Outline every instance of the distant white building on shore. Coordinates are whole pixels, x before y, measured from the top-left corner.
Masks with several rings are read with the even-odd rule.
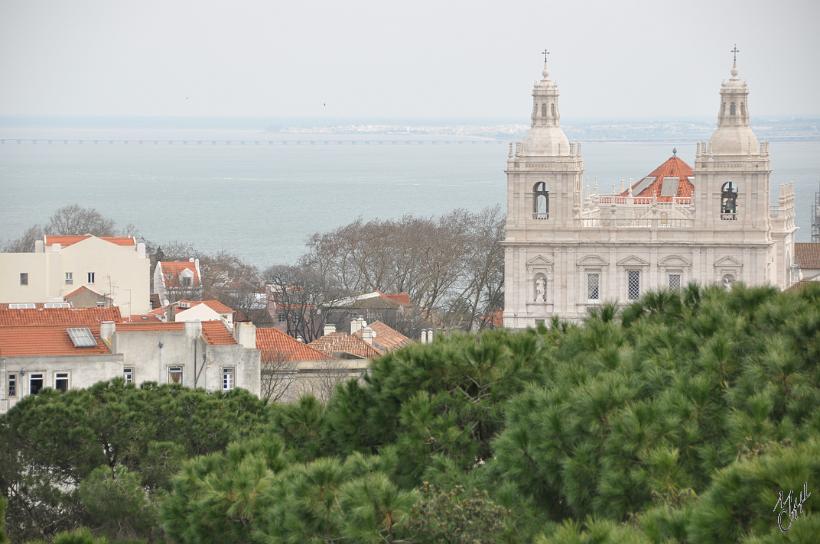
[[[794,261],[794,195],[792,185],[781,185],[778,206],[770,206],[770,168],[768,143],[759,143],[749,124],[748,85],[739,77],[735,61],[729,79],[721,83],[718,125],[709,142],[698,144],[693,169],[674,153],[666,162],[619,194],[605,195],[592,194],[584,198],[582,190],[583,165],[580,144],[570,143],[560,126],[559,91],[544,65],[543,78],[534,85],[531,129],[526,140],[511,147],[507,163],[507,215],[505,247],[505,291],[504,326],[512,328],[530,327],[555,316],[573,321],[586,317],[588,310],[605,302],[630,303],[647,290],[678,289],[690,282],[729,285],[739,280],[748,285],[772,285],[784,289],[797,280]]]

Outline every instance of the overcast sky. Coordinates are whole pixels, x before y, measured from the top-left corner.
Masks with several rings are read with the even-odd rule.
[[[711,117],[717,112],[719,83],[729,74],[732,44],[738,42],[738,67],[751,86],[750,108],[753,115],[819,115],[820,4],[817,0],[551,1],[339,0],[319,1],[25,0],[0,0],[0,115],[109,115],[409,118],[528,119],[532,81],[541,75],[541,49],[550,49],[551,72],[560,85],[563,117]]]

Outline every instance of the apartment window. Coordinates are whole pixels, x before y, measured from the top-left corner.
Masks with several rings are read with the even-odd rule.
[[[87,275],[87,283],[92,284],[96,283],[95,282],[95,272],[88,272]]]
[[[127,367],[123,369],[123,377],[125,384],[133,384],[134,370],[134,369],[130,367]]]
[[[27,286],[29,282],[29,280],[28,273],[20,273],[20,285],[23,286]]]
[[[277,314],[277,321],[281,322],[285,322],[287,320],[287,316],[285,312],[282,312]]]
[[[671,290],[679,290],[681,287],[681,273],[668,273],[668,288]]]
[[[68,285],[73,285],[73,272],[65,272],[65,284]]]
[[[597,273],[587,273],[587,298],[589,302],[598,302],[600,299],[600,274],[596,272]]]
[[[33,373],[29,375],[29,394],[34,395],[38,393],[43,389],[44,385],[44,373]]]
[[[234,368],[222,368],[222,391],[231,391],[234,387]]]
[[[181,283],[182,287],[191,287],[192,285],[192,277],[182,276],[181,279]]]
[[[173,366],[168,368],[168,383],[177,384],[182,384],[183,380],[183,368],[180,366]]]
[[[13,398],[17,396],[17,374],[9,374],[7,380],[8,381],[7,386],[7,398]]]
[[[55,390],[66,392],[69,388],[69,372],[56,372],[55,375]]]
[[[637,300],[640,296],[640,271],[632,270],[627,271],[627,296],[628,300]]]

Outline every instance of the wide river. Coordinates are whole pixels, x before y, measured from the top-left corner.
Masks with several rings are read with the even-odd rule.
[[[435,215],[456,208],[474,210],[505,203],[505,179],[506,143],[428,143],[374,144],[330,144],[114,143],[5,143],[0,146],[0,242],[17,237],[26,227],[45,221],[56,208],[73,203],[95,208],[121,225],[134,224],[147,239],[158,242],[187,241],[204,251],[228,250],[261,267],[294,261],[302,252],[310,234],[329,230],[361,217],[365,219],[398,217],[404,214]],[[602,192],[620,185],[620,180],[641,178],[670,156],[672,144],[582,142],[586,186],[598,184]],[[820,177],[820,141],[771,143],[773,202],[779,185],[793,180],[797,194],[798,240],[807,241],[810,235],[811,207]],[[678,155],[690,164],[694,164],[694,143],[677,145]],[[322,133],[318,141],[337,138]]]

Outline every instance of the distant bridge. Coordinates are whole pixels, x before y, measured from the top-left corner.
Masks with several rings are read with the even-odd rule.
[[[236,145],[255,146],[270,145],[274,146],[287,145],[452,145],[475,144],[500,144],[505,142],[490,139],[470,140],[465,139],[453,140],[437,140],[431,139],[413,140],[377,139],[358,140],[336,139],[289,139],[285,140],[253,139],[112,139],[108,138],[80,139],[53,138],[47,139],[15,138],[0,138],[0,145],[17,144],[43,144],[47,145],[64,144],[77,144],[100,145],[104,144],[137,145]]]

